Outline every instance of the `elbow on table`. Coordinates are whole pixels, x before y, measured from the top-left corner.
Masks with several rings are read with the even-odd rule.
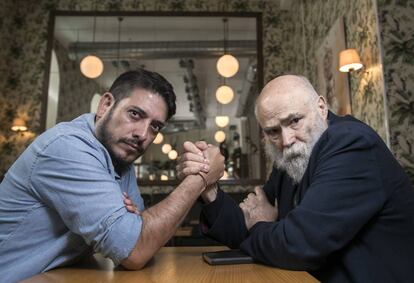
[[[132,270],[139,270],[143,269],[150,260],[151,258],[146,259],[139,257],[132,257],[130,256],[121,262],[121,264],[125,269]]]

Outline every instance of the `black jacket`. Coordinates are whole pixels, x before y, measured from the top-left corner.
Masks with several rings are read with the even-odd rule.
[[[293,270],[306,270],[323,282],[414,282],[414,190],[406,174],[378,135],[368,126],[350,116],[339,117],[329,112],[329,126],[318,141],[313,149],[307,169],[300,184],[294,186],[287,175],[274,169],[264,187],[268,200],[272,203],[278,198],[279,214],[276,222],[258,222],[247,232],[242,213],[238,205],[227,195],[220,190],[215,202],[204,206],[201,215],[201,223],[208,227],[207,235],[233,248],[240,248],[258,261],[270,265]]]

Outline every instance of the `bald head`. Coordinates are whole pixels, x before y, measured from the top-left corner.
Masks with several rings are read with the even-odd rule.
[[[272,107],[279,101],[284,100],[290,101],[296,103],[307,104],[312,103],[316,103],[319,96],[318,95],[308,79],[302,76],[290,75],[283,75],[285,76],[280,76],[272,80],[266,84],[256,101],[255,110],[256,118],[260,107],[261,108],[263,107],[267,108]]]
[[[303,77],[291,75],[287,75],[278,77],[271,81],[265,86],[257,100],[255,109],[256,117],[263,131],[266,153],[274,163],[278,169],[286,172],[292,179],[295,183],[299,183],[302,178],[307,166],[313,147],[322,134],[328,127],[327,120],[328,110],[324,98],[318,95],[307,79]]]

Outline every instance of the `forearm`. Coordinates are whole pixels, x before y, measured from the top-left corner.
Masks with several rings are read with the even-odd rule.
[[[200,195],[204,187],[204,182],[200,176],[195,175],[186,177],[178,187],[165,199],[154,206],[149,208],[141,213],[143,224],[140,237],[134,249],[128,258],[122,262],[123,266],[129,269],[141,269],[153,256],[173,235],[196,200]]]
[[[228,195],[219,190],[215,201],[204,206],[201,215],[200,220],[203,228],[203,232],[206,236],[210,237],[219,242],[232,248],[238,248],[241,242],[249,235],[245,225],[243,214],[237,203]]]

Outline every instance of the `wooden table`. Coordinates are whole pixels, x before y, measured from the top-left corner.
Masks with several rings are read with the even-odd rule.
[[[181,282],[189,282],[193,283],[202,282],[238,282],[296,282],[319,282],[309,274],[305,272],[291,271],[274,268],[259,264],[248,264],[230,265],[212,266],[204,262],[201,256],[201,252],[221,250],[226,249],[225,247],[164,247],[157,254],[154,260],[149,263],[145,268],[139,271],[126,271],[119,268],[115,269],[111,260],[106,259],[99,255],[95,255],[93,258],[73,266],[56,269],[42,274],[37,275],[24,281],[25,283],[72,282],[80,283],[85,282],[91,283],[96,282],[137,282],[141,283],[148,282]]]

